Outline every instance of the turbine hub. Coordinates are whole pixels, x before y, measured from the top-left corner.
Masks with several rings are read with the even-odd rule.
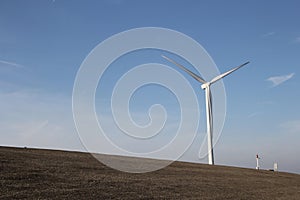
[[[201,87],[204,91],[209,85],[209,83],[205,83],[201,85]]]

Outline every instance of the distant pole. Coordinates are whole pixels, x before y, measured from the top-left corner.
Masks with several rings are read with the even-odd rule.
[[[260,158],[257,153],[256,158],[256,168],[258,171],[260,167],[259,164],[259,160]]]

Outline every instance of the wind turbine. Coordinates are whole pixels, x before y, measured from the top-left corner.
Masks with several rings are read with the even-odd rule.
[[[205,89],[206,109],[207,130],[208,146],[208,162],[210,165],[214,165],[213,141],[213,122],[212,103],[212,99],[210,87],[211,85],[221,79],[235,71],[249,63],[250,62],[247,62],[224,73],[217,76],[210,81],[205,81],[205,80],[182,65],[167,57],[163,55],[162,56],[162,57],[171,62],[183,70],[191,76],[196,80],[202,84],[201,87],[204,91]]]

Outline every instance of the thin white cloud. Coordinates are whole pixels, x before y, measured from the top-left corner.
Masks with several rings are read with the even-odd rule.
[[[275,32],[269,32],[264,34],[263,33],[262,37],[267,37],[271,36],[275,34]]]
[[[274,105],[277,103],[273,101],[260,101],[262,102],[258,102],[258,104],[263,105]]]
[[[290,120],[292,121],[287,121],[281,124],[280,123],[280,127],[284,129],[287,133],[300,133],[300,120]]]
[[[60,94],[52,93],[47,93],[44,91],[32,89],[28,90],[23,89],[11,92],[2,92],[0,89],[0,108],[1,112],[0,119],[0,145],[7,146],[19,146],[36,147],[60,149],[84,150],[83,147],[76,132],[72,116],[71,101],[71,97]]]
[[[124,3],[124,0],[106,0],[105,2],[112,5],[120,5]]]
[[[253,118],[262,114],[264,113],[261,112],[255,112],[250,114],[249,113],[248,118]]]
[[[277,76],[270,77],[266,80],[271,82],[273,87],[275,87],[279,85],[292,78],[295,74],[296,73],[290,73],[292,74]]]
[[[32,124],[30,124],[30,126],[24,129],[23,128],[21,133],[27,138],[31,138],[34,137],[35,134],[40,134],[41,131],[49,124],[48,120],[46,120],[39,122],[39,121]]]
[[[12,62],[1,60],[0,61],[0,67],[3,66],[8,67],[23,68],[23,66],[19,64]]]
[[[300,36],[296,38],[295,41],[296,43],[300,43]]]

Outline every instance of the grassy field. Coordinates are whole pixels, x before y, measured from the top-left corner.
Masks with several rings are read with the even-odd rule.
[[[220,166],[213,166],[180,162],[175,162],[169,166],[161,170],[149,173],[139,174],[134,174],[126,173],[114,170],[100,163],[89,154],[85,153],[71,152],[62,151],[0,147],[0,199],[273,199],[282,199],[286,200],[291,199],[300,200],[300,175],[280,172],[276,172]],[[137,158],[134,162],[138,162]]]

